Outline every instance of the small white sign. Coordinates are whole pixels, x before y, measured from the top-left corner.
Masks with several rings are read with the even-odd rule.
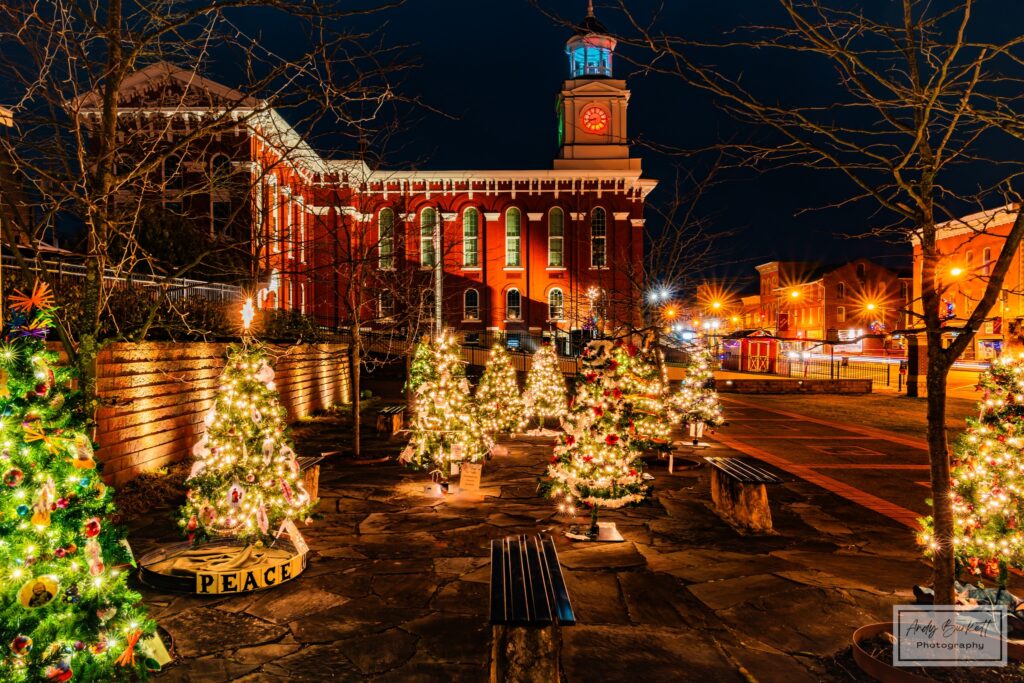
[[[286,533],[299,554],[303,555],[307,553],[309,549],[308,545],[297,528],[293,520],[287,518],[282,524],[278,536],[280,536],[282,532]]]
[[[893,629],[896,642],[893,648],[893,666],[972,667],[1007,666],[1007,613],[1005,605],[941,605],[937,606],[919,605],[894,605],[893,610]]]

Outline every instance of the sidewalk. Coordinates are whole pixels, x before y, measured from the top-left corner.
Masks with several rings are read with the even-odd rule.
[[[206,599],[144,591],[154,616],[172,636],[181,662],[157,677],[160,681],[466,681],[487,681],[490,638],[487,614],[489,540],[508,534],[549,532],[556,537],[578,623],[561,631],[564,678],[570,683],[633,681],[782,681],[786,683],[851,680],[830,658],[847,647],[854,627],[887,618],[894,603],[908,600],[911,584],[926,580],[930,570],[918,557],[910,532],[902,525],[784,472],[784,483],[770,491],[776,534],[751,536],[737,533],[709,508],[709,472],[704,468],[667,474],[664,463],[652,464],[654,491],[642,506],[602,514],[602,519],[616,522],[627,541],[619,544],[574,544],[558,534],[562,526],[549,502],[536,497],[536,484],[550,457],[550,447],[511,442],[510,454],[485,465],[483,484],[491,494],[480,502],[430,499],[422,493],[426,477],[391,465],[369,467],[329,461],[321,475],[322,519],[304,530],[314,554],[306,573],[278,590],[247,596]],[[296,430],[296,443],[305,454],[325,450],[347,436],[343,425],[324,419]],[[173,526],[160,511],[133,524],[132,542],[138,552],[173,535]],[[718,442],[702,454],[735,455],[728,446]],[[739,423],[721,433],[741,433]]]

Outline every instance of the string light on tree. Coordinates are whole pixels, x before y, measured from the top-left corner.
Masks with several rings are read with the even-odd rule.
[[[979,388],[982,392],[978,418],[967,418],[967,428],[954,445],[951,477],[954,523],[953,547],[959,570],[966,570],[975,575],[987,574],[996,577],[1001,588],[1005,587],[1009,568],[1024,568],[1024,532],[1021,527],[1024,516],[1024,354],[1015,356],[1007,354],[995,360],[980,377]],[[922,530],[917,539],[929,556],[937,549],[932,516],[921,520]]]
[[[288,435],[286,411],[280,402],[268,353],[264,346],[246,336],[241,344],[231,344],[214,403],[204,418],[205,433],[193,449],[195,460],[187,482],[190,488],[178,522],[190,538],[229,537],[248,542],[269,541],[273,532],[285,521],[305,520],[315,504],[305,489],[299,465]]]
[[[17,291],[9,307],[11,315],[0,350],[0,485],[0,592],[3,615],[0,619],[0,681],[130,680],[160,666],[144,656],[136,658],[140,638],[154,630],[137,593],[130,590],[119,567],[131,561],[123,531],[109,521],[115,511],[111,490],[103,484],[87,430],[87,410],[80,393],[71,388],[75,375],[73,368],[60,365],[58,355],[45,348],[55,301],[47,285],[38,282],[29,296]]]
[[[479,420],[484,431],[490,434],[509,433],[522,428],[525,424],[522,399],[518,388],[517,373],[512,365],[511,358],[504,346],[496,345],[492,348],[490,356],[476,391],[476,401]]]
[[[417,350],[417,354],[432,370],[424,372],[416,390],[412,406],[411,439],[402,456],[403,461],[421,468],[429,468],[434,476],[445,482],[453,473],[453,465],[463,462],[479,462],[487,456],[494,442],[476,417],[477,411],[470,394],[470,388],[460,356],[460,348],[446,331],[434,342],[425,342],[425,351]]]
[[[539,420],[542,428],[548,419],[560,419],[567,413],[565,381],[558,364],[558,358],[552,345],[546,343],[541,345],[533,355],[530,369],[527,378],[525,391],[523,395],[524,414],[528,419],[535,418]]]
[[[572,401],[569,413],[563,420],[565,434],[555,449],[542,490],[549,497],[556,498],[560,513],[575,515],[581,506],[591,509],[591,537],[597,534],[598,509],[603,508],[614,509],[639,502],[646,496],[647,487],[643,482],[639,459],[644,442],[631,427],[630,409],[627,390],[618,374],[619,362],[615,360],[622,343],[608,340],[591,342],[583,356],[584,372],[577,382],[577,392]]]
[[[714,386],[714,357],[698,337],[692,342],[685,376],[681,383],[680,389],[674,398],[675,409],[681,417],[683,423],[689,425],[689,432],[695,446],[703,435],[705,426],[717,427],[724,422],[720,401]]]

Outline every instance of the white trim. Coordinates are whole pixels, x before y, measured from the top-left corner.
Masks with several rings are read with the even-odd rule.
[[[587,214],[583,212],[570,212],[569,215],[573,221],[582,221]]]
[[[525,270],[525,267],[521,266],[505,266],[501,269],[504,271],[513,272],[520,272]]]
[[[501,212],[483,212],[484,219],[488,221],[496,221],[500,220]]]
[[[482,271],[482,266],[461,266],[462,271],[474,272],[478,272]]]
[[[340,214],[348,216],[361,215],[357,208],[353,206],[342,206],[338,208]]]
[[[537,222],[543,219],[544,213],[542,212],[530,212],[526,214],[529,222]]]
[[[645,224],[645,218],[634,218],[630,220],[632,227],[643,227]]]
[[[623,221],[628,219],[630,212],[614,212],[612,215],[616,221]]]
[[[417,220],[417,214],[413,212],[408,213],[404,213],[396,214],[403,222],[411,222]]]
[[[457,212],[441,212],[440,214],[442,221],[454,221],[457,216]]]
[[[936,225],[936,238],[941,240],[965,234],[976,234],[985,232],[990,228],[1005,225],[1015,220],[1017,212],[1014,204],[1006,204],[1004,206],[979,212],[941,223]],[[911,236],[911,243],[916,246],[921,242],[916,233]]]
[[[306,208],[307,212],[321,216],[330,214],[331,207],[327,206],[320,206],[308,205],[304,208]]]
[[[559,272],[568,270],[567,267],[561,266],[563,267],[553,266],[548,266],[544,269],[549,272]]]

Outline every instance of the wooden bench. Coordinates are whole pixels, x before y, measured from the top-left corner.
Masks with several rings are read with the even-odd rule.
[[[754,531],[771,531],[772,522],[766,487],[770,484],[778,484],[782,481],[769,471],[737,458],[703,457],[712,466],[711,487],[711,495],[716,508],[723,517],[736,524]]]
[[[561,680],[559,660],[560,638],[558,626],[575,624],[575,617],[554,544],[550,536],[542,535],[532,538],[522,535],[491,541],[490,620],[492,632],[491,682],[551,681],[556,683]]]
[[[320,462],[325,459],[326,455],[319,456],[300,456],[296,458],[299,465],[300,473],[304,473],[304,486],[312,501],[318,499],[318,489],[320,470]]]
[[[385,434],[392,436],[400,431],[404,428],[404,420],[405,406],[398,405],[394,406],[390,406],[380,409],[377,414],[376,429],[378,433]]]

